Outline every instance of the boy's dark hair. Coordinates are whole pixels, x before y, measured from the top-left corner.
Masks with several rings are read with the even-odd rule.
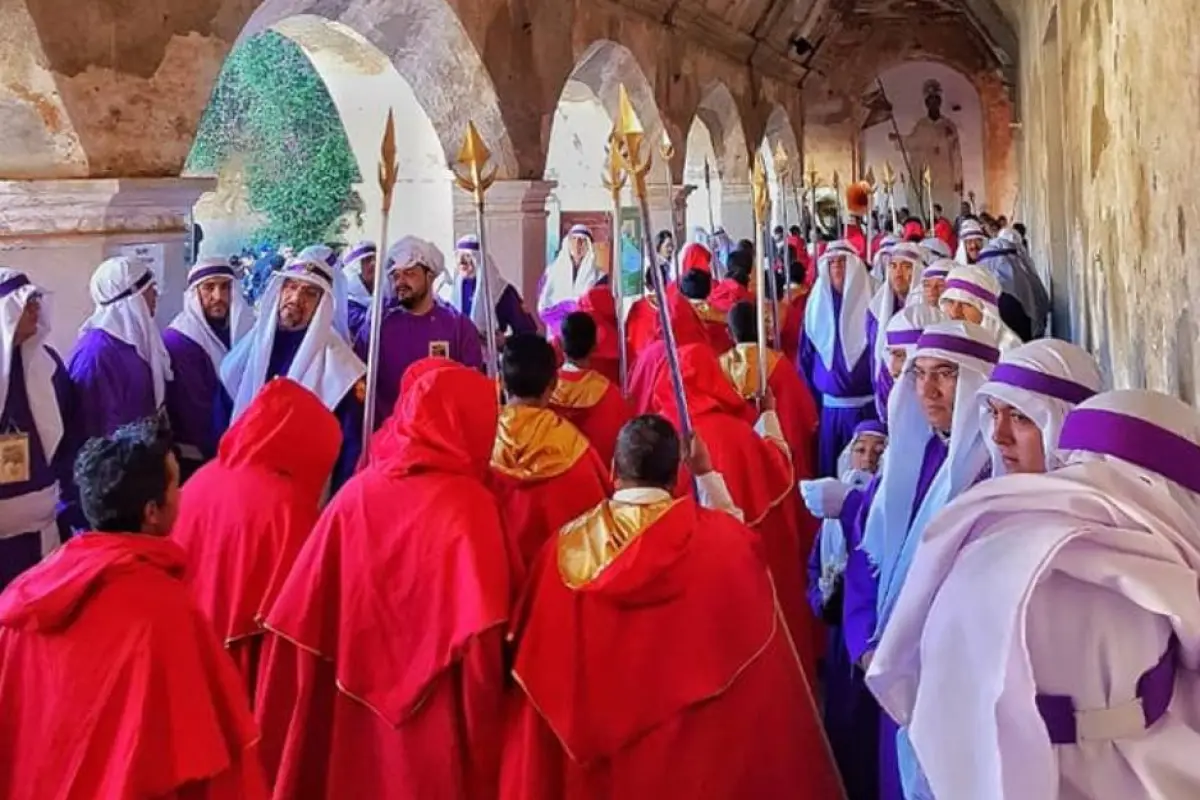
[[[576,311],[569,314],[564,320],[561,326],[561,340],[564,353],[568,359],[577,362],[588,358],[595,348],[597,339],[597,326],[591,315],[585,312]]]
[[[509,395],[522,399],[533,399],[542,397],[554,384],[557,379],[557,358],[553,348],[547,341],[537,334],[519,334],[507,339],[503,348],[501,361],[504,388]]]
[[[755,249],[755,245],[753,241],[748,239],[739,239],[734,250],[748,252],[753,256]]]
[[[680,291],[687,298],[693,300],[706,300],[712,292],[712,276],[707,272],[700,269],[689,269],[680,280]]]
[[[757,341],[757,329],[756,308],[755,304],[747,301],[743,301],[733,305],[727,315],[727,324],[731,335],[737,344],[753,343]]]
[[[804,263],[798,260],[794,248],[789,248],[788,282],[795,285],[802,285],[807,283],[807,270]]]
[[[624,425],[618,435],[614,461],[615,476],[619,479],[630,483],[672,490],[677,482],[681,453],[681,443],[672,425],[661,416],[651,414],[637,417]]]
[[[78,490],[82,512],[93,530],[101,532],[134,533],[141,531],[146,507],[149,503],[164,504],[170,480],[166,458],[172,450],[170,433],[163,417],[155,416],[125,425],[109,436],[89,439],[78,455],[74,465],[74,479]]]
[[[792,225],[789,229],[789,233],[794,236],[798,237],[802,237],[802,232],[800,226],[796,225]]]
[[[669,230],[662,229],[657,233],[655,241],[655,251],[658,251],[666,241],[675,239],[673,235]]]
[[[730,253],[727,262],[727,276],[743,286],[748,286],[754,267],[754,256],[752,252],[739,249]]]

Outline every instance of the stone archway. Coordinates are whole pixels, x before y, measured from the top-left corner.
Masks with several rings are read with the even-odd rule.
[[[795,225],[802,225],[803,208],[800,189],[803,177],[803,166],[794,128],[786,111],[781,105],[775,104],[768,118],[759,152],[763,156],[768,177],[771,202],[771,226],[782,225],[786,228]],[[776,157],[780,149],[787,160],[786,167],[787,172],[781,186],[777,168]]]
[[[730,90],[724,83],[714,82],[702,93],[692,126],[698,122],[706,128],[710,137],[716,161],[714,168],[721,181],[720,201],[721,205],[720,224],[735,241],[740,238],[753,238],[754,228],[750,181],[751,173],[750,150],[737,104]],[[696,140],[701,147],[705,147],[702,137]],[[694,140],[689,132],[689,142]]]
[[[686,184],[696,187],[686,198],[686,223],[689,231],[699,227],[710,233],[717,227],[723,226],[722,183],[713,136],[708,126],[698,114],[693,120],[687,136],[686,146],[684,180]]]

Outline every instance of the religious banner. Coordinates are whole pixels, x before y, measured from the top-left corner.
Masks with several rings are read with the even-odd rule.
[[[624,295],[628,298],[640,297],[644,290],[644,271],[642,267],[644,260],[642,249],[642,222],[639,209],[635,207],[622,207],[620,223],[620,258]]]

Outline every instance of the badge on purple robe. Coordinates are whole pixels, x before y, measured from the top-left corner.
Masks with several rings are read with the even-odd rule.
[[[448,341],[432,341],[429,343],[428,354],[430,357],[445,358],[450,358],[450,346]]]
[[[25,433],[15,432],[16,433],[0,434],[0,485],[18,484],[27,482],[31,479],[30,452],[29,436]]]

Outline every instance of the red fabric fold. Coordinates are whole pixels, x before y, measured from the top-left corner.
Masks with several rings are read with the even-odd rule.
[[[599,401],[589,406],[570,406],[552,403],[552,410],[574,425],[588,440],[597,453],[602,464],[611,466],[615,452],[616,439],[621,429],[632,416],[630,409],[616,385],[610,382]],[[575,384],[585,379],[587,373],[560,369],[559,380]]]
[[[579,309],[591,315],[597,326],[597,337],[596,346],[589,359],[592,367],[614,383],[619,383],[619,339],[615,301],[608,286],[599,286],[591,289],[582,296],[579,303]]]
[[[723,314],[727,314],[732,307],[741,302],[748,302],[753,303],[755,299],[753,293],[746,287],[731,278],[725,278],[716,284],[708,298],[708,302],[711,307]]]

